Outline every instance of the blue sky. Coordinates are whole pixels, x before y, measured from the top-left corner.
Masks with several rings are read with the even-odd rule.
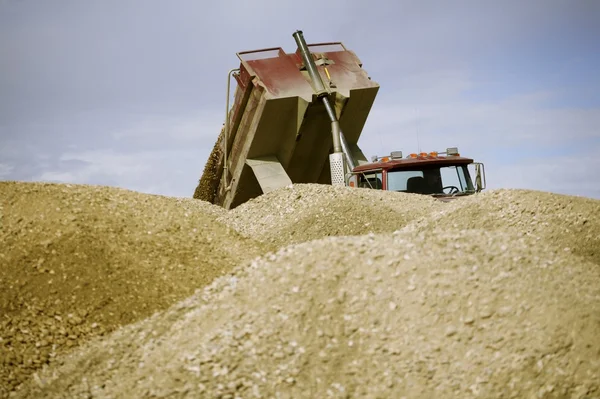
[[[104,184],[164,195],[191,196],[223,122],[226,72],[239,64],[235,52],[275,46],[294,51],[293,31],[301,28],[308,42],[341,41],[360,56],[364,67],[381,88],[359,143],[367,157],[399,149],[409,153],[417,148],[416,131],[422,149],[438,150],[457,145],[462,153],[486,163],[488,188],[526,188],[600,198],[600,93],[600,1],[553,1],[324,1],[287,2],[274,0],[202,2],[190,0],[110,0],[68,1],[0,0],[0,179]]]

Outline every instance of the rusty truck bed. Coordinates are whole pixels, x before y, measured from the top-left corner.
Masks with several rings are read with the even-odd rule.
[[[322,102],[318,101],[298,51],[286,54],[281,47],[237,53],[240,63],[239,72],[233,75],[237,82],[232,106],[228,114],[229,134],[222,131],[208,160],[194,197],[231,209],[263,193],[291,183],[331,183],[328,156],[332,149],[332,137],[330,131],[330,121]],[[328,93],[353,156],[362,164],[367,162],[357,143],[379,88],[378,84],[370,79],[355,53],[345,48],[341,42],[308,45],[322,79],[328,87]],[[224,175],[225,157],[227,161],[227,176]]]

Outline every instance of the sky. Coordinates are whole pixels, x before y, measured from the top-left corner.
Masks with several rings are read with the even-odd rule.
[[[600,0],[463,1],[341,0],[320,1],[246,0],[85,0],[0,0],[0,180],[40,181],[108,185],[159,195],[191,197],[224,121],[227,71],[240,65],[235,52],[281,46],[288,52],[296,51],[292,32],[302,30],[307,43],[340,41],[357,54],[370,76],[381,86],[358,144],[368,158],[394,151],[442,151],[448,147],[458,147],[461,153],[485,164],[487,189],[520,188],[600,198]]]

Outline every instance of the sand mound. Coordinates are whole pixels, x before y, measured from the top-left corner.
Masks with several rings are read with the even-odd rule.
[[[120,325],[139,320],[192,294],[195,288],[205,285],[243,260],[264,253],[264,249],[214,220],[225,210],[200,201],[154,196],[111,188],[69,185],[2,182],[0,186],[0,326],[0,388],[0,396],[13,388],[27,376],[63,351],[76,346],[85,338],[111,331]]]
[[[331,236],[341,236],[362,235],[371,233],[394,232],[414,220],[442,209],[446,205],[432,198],[414,194],[404,194],[382,191],[325,185],[307,184],[298,184],[273,191],[242,204],[219,218],[218,220],[231,226],[244,235],[262,241],[274,244],[279,247],[294,243],[298,243]]]
[[[434,397],[498,397],[575,398],[600,397],[600,268],[583,251],[585,239],[566,252],[563,245],[572,238],[558,235],[551,243],[540,235],[524,234],[517,225],[505,229],[475,224],[473,228],[454,227],[435,214],[422,220],[417,232],[414,223],[392,234],[324,239],[288,247],[237,269],[233,275],[216,280],[211,286],[165,311],[141,322],[126,327],[65,357],[63,365],[35,376],[20,396],[69,397],[219,397],[223,398],[378,397],[411,398]],[[520,209],[537,209],[541,214],[555,200],[571,203],[556,224],[584,215],[589,235],[600,235],[598,221],[589,216],[599,203],[570,197],[539,197],[529,192],[537,205],[521,203],[514,206],[513,195],[506,191],[479,197],[479,214],[501,212],[496,216],[516,221],[521,213],[525,223],[533,217]]]
[[[428,217],[417,221],[414,225],[414,232],[430,223],[462,229],[479,228],[498,231],[512,230],[521,235],[534,237],[556,247],[587,258],[600,265],[600,200],[529,190],[493,190],[455,201],[440,212],[433,213]]]

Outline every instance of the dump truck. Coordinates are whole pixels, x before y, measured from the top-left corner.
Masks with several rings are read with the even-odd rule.
[[[341,42],[307,44],[302,31],[297,30],[292,35],[298,45],[295,52],[287,53],[280,47],[240,52],[236,54],[240,62],[239,68],[228,70],[224,125],[209,157],[193,197],[230,209],[270,191],[293,184],[302,183],[332,184],[361,188],[389,190],[431,195],[444,199],[470,194],[483,190],[485,183],[483,164],[460,156],[456,148],[451,148],[444,152],[412,153],[403,159],[401,151],[391,152],[389,156],[367,160],[357,143],[380,87],[362,67],[361,60]],[[476,185],[472,182],[468,165],[476,168]],[[230,107],[232,76],[237,84]]]

